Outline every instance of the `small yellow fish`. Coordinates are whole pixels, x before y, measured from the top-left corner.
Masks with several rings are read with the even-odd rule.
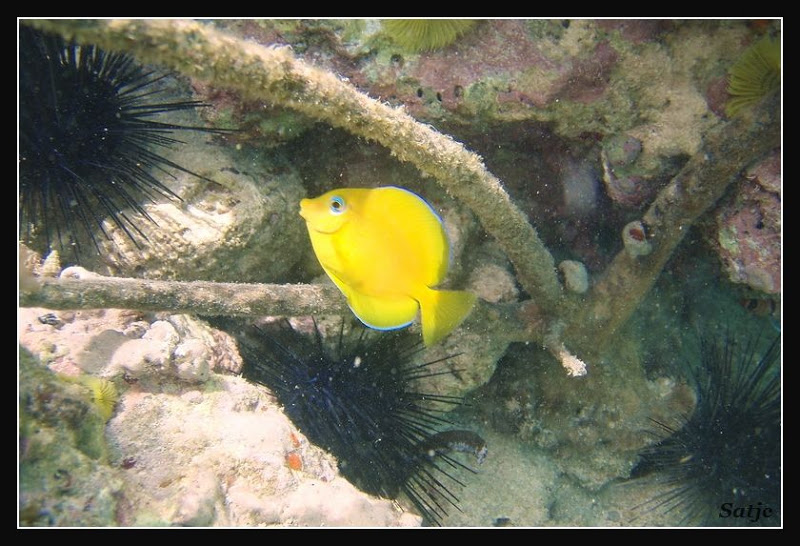
[[[300,215],[305,219],[314,251],[324,270],[346,297],[351,310],[368,327],[385,330],[405,327],[413,322],[419,310],[425,346],[429,346],[441,340],[460,324],[469,313],[476,299],[470,292],[432,289],[444,279],[449,265],[449,245],[440,219],[427,202],[414,193],[398,187],[383,187],[372,189],[345,188],[333,190],[313,199],[303,199],[300,203]]]

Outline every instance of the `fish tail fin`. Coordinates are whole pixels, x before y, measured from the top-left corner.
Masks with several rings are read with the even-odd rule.
[[[424,344],[430,346],[440,341],[460,325],[470,312],[476,300],[476,295],[465,291],[456,291],[427,289],[424,296],[420,300],[420,310]]]

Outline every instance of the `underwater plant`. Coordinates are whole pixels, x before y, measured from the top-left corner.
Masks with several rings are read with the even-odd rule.
[[[109,237],[102,224],[106,218],[118,226],[138,248],[140,239],[146,239],[130,210],[150,221],[154,221],[142,206],[142,199],[153,201],[158,196],[174,200],[181,199],[156,176],[180,171],[205,179],[159,154],[156,150],[172,147],[180,142],[171,135],[177,131],[222,132],[217,129],[181,125],[157,120],[160,115],[206,106],[198,101],[161,101],[157,98],[167,91],[162,84],[167,73],[144,68],[128,55],[108,52],[92,45],[80,46],[23,25],[19,29],[19,192],[20,234],[28,244],[44,252],[50,250],[54,237],[62,250],[72,245],[77,260],[81,250],[79,232],[84,232],[99,251],[96,230]],[[44,236],[43,248],[35,243],[38,236]]]
[[[446,358],[415,365],[412,358],[423,349],[418,338],[400,330],[373,336],[360,325],[346,335],[343,322],[334,348],[327,347],[316,323],[313,338],[300,333],[285,320],[260,327],[232,328],[231,333],[236,335],[244,363],[242,374],[248,380],[268,387],[280,401],[286,414],[311,442],[328,451],[338,459],[340,473],[366,493],[394,499],[403,491],[429,524],[439,525],[450,507],[458,509],[458,498],[453,491],[456,486],[465,486],[453,472],[460,469],[473,470],[453,457],[450,451],[470,451],[481,463],[486,454],[486,443],[471,431],[440,430],[451,423],[443,416],[445,409],[462,404],[461,398],[417,391],[416,380],[448,372],[436,371],[432,367]]]
[[[382,27],[389,36],[402,47],[412,52],[423,52],[442,48],[452,43],[475,25],[475,21],[462,19],[390,19],[382,21]]]
[[[654,480],[664,490],[639,508],[675,513],[681,524],[721,526],[777,525],[780,521],[781,491],[781,414],[779,361],[780,353],[780,338],[776,337],[759,357],[757,353],[757,339],[749,339],[740,347],[740,341],[727,333],[722,340],[700,339],[700,361],[686,369],[695,392],[696,404],[692,413],[675,426],[662,422],[656,422],[661,440],[640,453],[640,461],[631,473],[631,478]]]
[[[779,39],[771,36],[765,36],[747,49],[729,70],[729,79],[728,92],[731,97],[725,107],[725,112],[728,117],[736,116],[741,110],[756,103],[769,93],[779,88],[781,80],[781,47]]]

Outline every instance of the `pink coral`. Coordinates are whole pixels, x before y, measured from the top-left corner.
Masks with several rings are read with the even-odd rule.
[[[781,196],[780,151],[776,151],[749,170],[736,195],[716,212],[717,231],[716,246],[730,280],[739,283],[744,283],[756,290],[769,294],[781,293]]]

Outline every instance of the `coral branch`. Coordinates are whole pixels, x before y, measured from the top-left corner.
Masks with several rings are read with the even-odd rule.
[[[36,20],[25,23],[83,43],[91,43],[110,50],[124,50],[146,63],[158,64],[220,87],[235,89],[247,98],[271,101],[383,144],[400,160],[411,162],[424,174],[435,177],[446,190],[472,209],[486,230],[498,240],[515,267],[519,282],[544,310],[554,312],[561,299],[561,289],[557,279],[554,260],[523,213],[514,205],[498,180],[486,170],[481,158],[450,138],[415,120],[400,109],[391,107],[370,98],[335,75],[300,61],[286,47],[263,47],[222,33],[205,24],[185,20]]]
[[[530,295],[536,308],[523,304],[507,313],[524,317],[534,312],[541,331],[533,332],[529,326],[524,338],[537,339],[544,337],[543,330],[558,331],[547,347],[564,362],[578,361],[569,350],[584,358],[601,350],[604,342],[629,318],[662,271],[665,264],[697,218],[713,206],[741,170],[780,143],[780,105],[776,96],[750,114],[722,124],[705,136],[704,146],[658,196],[640,222],[648,246],[639,253],[620,252],[586,299],[563,297],[553,259],[522,212],[513,204],[499,181],[487,171],[480,157],[466,150],[461,144],[410,117],[407,113],[369,98],[333,74],[304,63],[293,56],[289,48],[260,46],[219,32],[209,25],[186,20],[32,20],[23,22],[86,43],[130,53],[146,63],[160,64],[218,87],[238,90],[245,98],[268,100],[385,145],[399,160],[411,162],[425,175],[433,176],[449,192],[472,209],[487,231],[497,239],[516,268],[517,280]],[[174,294],[154,281],[147,281],[163,294],[142,292],[142,305],[186,311],[203,314],[290,314],[343,312],[341,297],[320,296],[321,287],[280,285],[223,285],[205,295],[207,311],[189,306],[181,294]],[[260,298],[248,292],[266,290],[261,299],[264,309],[240,307]],[[122,296],[115,291],[132,289],[128,283],[107,292],[109,300]],[[50,293],[51,281],[45,280],[40,294]],[[35,294],[26,294],[22,304],[31,305]],[[79,289],[66,283],[58,290],[67,292]],[[198,283],[176,283],[186,290]],[[89,296],[76,293],[75,299]]]
[[[312,285],[223,283],[200,281],[184,282],[105,277],[87,272],[81,268],[67,268],[59,279],[41,278],[38,289],[27,292],[20,292],[20,306],[25,307],[45,307],[51,309],[89,309],[118,308],[204,315],[241,316],[278,315],[343,314],[350,312],[335,286]]]
[[[642,223],[652,250],[643,256],[623,250],[615,258],[591,293],[590,300],[582,304],[579,311],[564,318],[570,322],[565,332],[565,339],[589,352],[598,350],[631,315],[663,269],[667,261],[699,216],[715,204],[729,186],[746,167],[780,145],[780,97],[776,94],[763,102],[750,116],[723,124],[706,135],[703,147],[683,168],[659,194],[642,218]]]
[[[185,313],[206,316],[293,316],[316,315],[350,315],[349,308],[334,285],[224,283],[200,281],[184,282],[108,277],[98,275],[79,267],[69,267],[61,273],[60,278],[36,277],[26,290],[19,290],[19,303],[21,307],[40,307],[57,310],[120,308],[154,312]],[[518,314],[525,304],[489,304],[484,302],[477,306],[463,326],[467,329],[480,324],[481,331],[494,338],[509,341],[529,341],[537,337],[537,333],[526,329]]]

